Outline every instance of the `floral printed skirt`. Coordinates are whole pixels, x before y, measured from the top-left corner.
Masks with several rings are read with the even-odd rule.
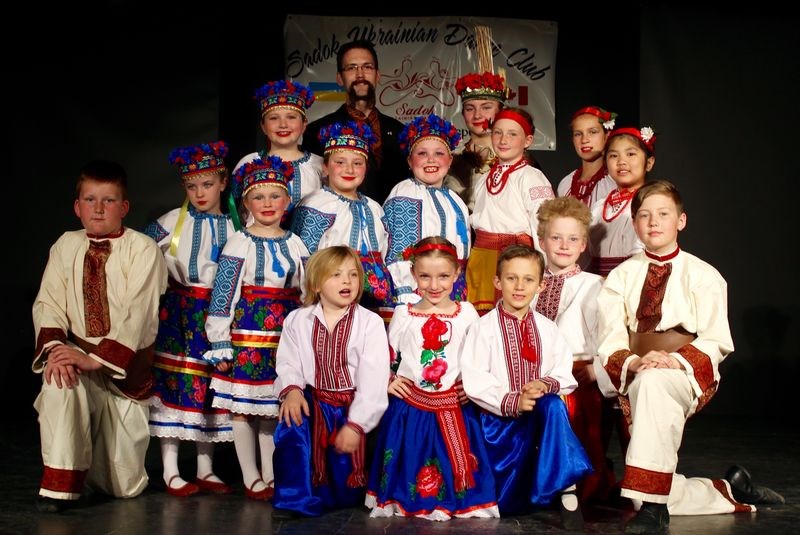
[[[448,520],[452,517],[499,517],[494,481],[482,437],[480,422],[471,403],[461,407],[466,435],[471,453],[474,457],[473,470],[474,486],[458,492],[454,484],[455,477],[448,450],[435,411],[421,410],[390,394],[390,404],[380,423],[375,453],[369,474],[366,506],[372,509],[371,516],[415,516],[432,520]]]
[[[229,412],[212,407],[213,393],[209,389],[213,367],[203,359],[203,353],[211,348],[205,333],[205,321],[209,304],[210,289],[199,287],[184,287],[173,282],[163,297],[159,311],[160,323],[156,341],[153,369],[154,387],[150,410],[149,427],[151,436],[167,437],[204,442],[231,441],[233,437]]]
[[[243,286],[241,297],[236,307],[231,328],[234,361],[232,369],[227,373],[214,372],[211,387],[214,391],[213,407],[226,409],[234,413],[278,417],[279,403],[273,385],[276,378],[275,362],[277,346],[285,317],[299,306],[299,293],[295,288],[286,289],[263,287]]]
[[[387,325],[390,321],[397,303],[393,283],[388,270],[379,252],[371,252],[360,257],[364,273],[363,292],[360,303],[364,307],[380,315]]]

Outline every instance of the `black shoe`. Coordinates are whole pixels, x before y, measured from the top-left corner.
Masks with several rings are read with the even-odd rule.
[[[56,499],[42,496],[38,496],[36,502],[36,507],[39,512],[48,513],[59,513],[69,508],[74,504],[74,500],[68,500]]]
[[[285,521],[298,519],[304,516],[302,513],[293,510],[278,508],[273,506],[271,516],[272,519],[278,521]]]
[[[783,496],[772,490],[766,487],[753,484],[750,473],[743,467],[739,465],[734,465],[729,468],[724,478],[730,483],[734,499],[740,503],[751,504],[784,504],[785,500]]]
[[[666,504],[658,504],[645,502],[637,514],[625,527],[624,532],[634,534],[664,534],[669,532],[669,513]]]
[[[562,494],[559,500],[559,510],[563,528],[568,531],[583,531],[584,523],[582,512],[576,496],[574,492],[567,492]],[[576,508],[573,510],[568,509],[563,502],[563,497],[571,495],[575,500],[576,504]]]

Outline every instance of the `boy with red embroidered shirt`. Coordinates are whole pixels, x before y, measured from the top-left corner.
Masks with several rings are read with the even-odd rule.
[[[474,210],[470,218],[470,223],[476,234],[473,248],[467,263],[467,298],[472,302],[479,314],[485,314],[494,307],[501,293],[492,284],[492,274],[494,273],[499,252],[505,247],[512,244],[521,244],[538,247],[536,239],[538,222],[536,214],[541,203],[554,197],[552,186],[544,174],[529,163],[525,156],[525,151],[534,141],[534,128],[532,119],[528,112],[520,108],[507,108],[498,113],[492,126],[492,143],[497,156],[497,162],[476,186]]]
[[[281,401],[278,426],[275,433],[273,518],[284,519],[302,516],[319,516],[326,510],[356,506],[364,503],[366,488],[366,435],[377,426],[388,405],[387,387],[390,375],[388,338],[381,317],[358,304],[362,292],[363,270],[358,253],[347,246],[333,245],[313,253],[306,266],[304,307],[293,311],[286,317],[277,351],[275,391]]]
[[[782,503],[784,498],[769,489],[753,485],[746,470],[733,466],[724,479],[687,478],[675,472],[686,419],[706,405],[716,391],[720,380],[719,364],[734,350],[727,318],[727,284],[718,271],[707,263],[679,248],[676,236],[687,225],[681,197],[675,186],[666,181],[654,181],[638,190],[631,204],[635,230],[646,248],[613,270],[606,280],[599,296],[601,342],[598,351],[606,370],[621,396],[623,407],[630,419],[631,438],[626,455],[621,494],[642,507],[626,527],[627,533],[665,533],[668,529],[669,515],[692,515],[755,511],[755,507],[744,503]]]
[[[558,497],[564,528],[581,529],[583,521],[574,485],[592,470],[590,461],[570,426],[565,404],[559,396],[571,393],[577,385],[572,375],[572,352],[555,323],[531,309],[532,300],[543,288],[544,259],[540,252],[523,245],[512,245],[503,250],[498,260],[494,283],[503,296],[496,307],[469,329],[461,357],[462,381],[467,396],[484,409],[481,420],[487,450],[495,479],[500,516],[527,513],[535,507],[546,506]]]
[[[33,307],[36,346],[32,368],[35,373],[43,373],[42,389],[34,404],[39,416],[42,457],[44,468],[37,505],[39,511],[58,512],[80,499],[85,481],[93,489],[117,497],[135,497],[148,485],[145,457],[149,441],[147,401],[153,385],[151,369],[154,342],[157,334],[159,300],[166,287],[167,271],[163,254],[151,238],[122,225],[129,209],[126,172],[118,163],[100,160],[89,163],[82,168],[77,183],[74,210],[84,229],[64,233],[53,245]]]
[[[597,298],[603,283],[602,277],[583,271],[577,262],[587,245],[588,228],[591,218],[589,208],[575,197],[560,197],[543,202],[539,210],[539,240],[545,254],[547,267],[544,277],[545,288],[534,298],[535,310],[557,324],[568,344],[573,356],[572,373],[578,383],[577,389],[565,398],[572,427],[591,459],[595,471],[578,484],[580,502],[607,500],[617,480],[606,454],[615,415],[621,412],[613,407],[616,398],[606,401],[598,385],[610,382],[598,361],[598,371],[594,367],[597,350],[598,319]]]

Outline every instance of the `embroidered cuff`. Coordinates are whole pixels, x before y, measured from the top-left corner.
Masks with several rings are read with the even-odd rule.
[[[366,434],[363,428],[359,425],[351,421],[345,422],[345,426],[349,427],[355,431],[360,435],[362,435],[362,436]]]
[[[279,395],[278,398],[281,402],[285,399],[286,395],[293,390],[297,390],[301,392],[302,394],[302,390],[299,386],[295,385],[289,385],[282,390]]]
[[[540,377],[540,381],[544,383],[547,387],[547,393],[556,394],[560,391],[560,382],[550,376],[541,378]]]
[[[517,417],[519,414],[519,401],[521,396],[521,392],[512,392],[514,393],[509,393],[504,396],[501,402],[501,415],[508,417]]]

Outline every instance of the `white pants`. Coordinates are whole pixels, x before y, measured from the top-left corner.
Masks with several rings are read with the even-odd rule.
[[[679,515],[695,515],[729,513],[741,511],[755,511],[755,506],[740,504],[733,499],[729,483],[723,479],[714,480],[706,478],[687,478],[675,472],[685,424],[694,399],[694,393],[684,370],[650,369],[636,375],[628,390],[632,417],[631,438],[627,451],[625,477],[623,478],[621,495],[632,499],[637,507],[644,501],[654,503],[667,503],[670,514]]]
[[[106,375],[98,371],[79,374],[79,384],[72,388],[58,388],[54,380],[49,384],[43,380],[42,390],[33,405],[39,413],[40,434],[44,472],[39,494],[50,498],[75,500],[79,499],[84,481],[93,489],[117,497],[134,497],[147,487],[148,479],[144,464],[149,441],[148,418],[148,406],[124,396]]]

